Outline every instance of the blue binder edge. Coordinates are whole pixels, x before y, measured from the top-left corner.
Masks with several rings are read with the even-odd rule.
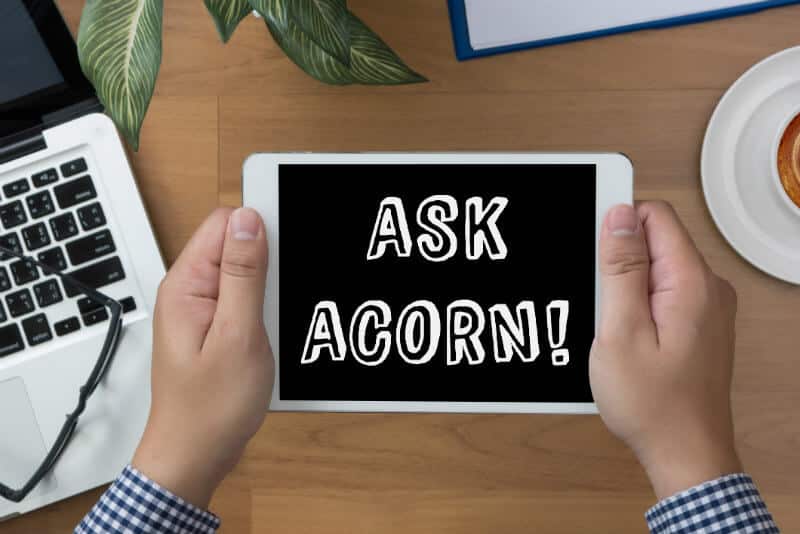
[[[764,0],[745,5],[682,16],[594,31],[543,40],[478,50],[474,50],[470,43],[465,0],[448,0],[454,44],[457,57],[460,61],[510,52],[571,42],[648,29],[662,28],[703,22],[716,19],[749,14],[767,9],[800,3],[800,0]]]

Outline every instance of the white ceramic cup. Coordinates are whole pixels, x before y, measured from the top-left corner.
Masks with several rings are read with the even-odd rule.
[[[783,184],[780,173],[778,159],[780,145],[788,128],[793,121],[800,116],[800,106],[797,107],[782,123],[780,128],[772,145],[771,156],[771,167],[772,181],[777,189],[778,196],[781,198],[788,209],[800,217],[800,207],[792,199]],[[796,142],[800,143],[800,139]]]

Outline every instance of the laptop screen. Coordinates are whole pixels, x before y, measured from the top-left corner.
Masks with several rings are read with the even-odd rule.
[[[35,128],[46,128],[69,119],[72,115],[58,113],[63,110],[87,102],[96,103],[94,90],[81,71],[75,42],[58,9],[52,0],[0,0],[0,146],[7,142],[13,142],[17,136],[26,136],[29,130]]]
[[[0,86],[0,104],[4,104],[37,92],[63,84],[65,80],[60,70],[51,56],[44,41],[27,9],[21,0],[4,0],[0,5],[0,52],[0,70],[3,74]]]

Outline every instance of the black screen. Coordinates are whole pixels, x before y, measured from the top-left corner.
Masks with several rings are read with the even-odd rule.
[[[595,165],[280,165],[279,176],[280,246],[280,347],[280,399],[287,400],[503,402],[593,402],[588,379],[588,355],[594,335],[596,174]]]
[[[3,0],[0,4],[0,74],[0,104],[7,103],[61,84],[65,81],[25,5],[19,0]]]
[[[76,45],[70,32],[53,0],[0,0],[0,144],[13,143],[35,131],[49,127],[67,120],[79,111],[86,112],[100,109],[93,88],[81,71]]]

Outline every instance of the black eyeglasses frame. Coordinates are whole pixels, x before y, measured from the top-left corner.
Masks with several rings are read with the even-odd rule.
[[[38,260],[11,249],[0,246],[0,253],[31,263],[47,274],[59,276],[66,291],[68,285],[77,288],[88,298],[97,304],[108,309],[110,315],[109,328],[103,343],[100,354],[85,384],[80,388],[77,408],[66,416],[66,420],[48,454],[26,484],[19,489],[15,489],[0,483],[0,497],[13,502],[18,503],[26,498],[53,468],[70,442],[77,427],[79,419],[85,410],[88,401],[105,376],[112,361],[122,334],[123,324],[123,314],[122,305],[116,300],[88,286],[69,274],[56,269]]]

